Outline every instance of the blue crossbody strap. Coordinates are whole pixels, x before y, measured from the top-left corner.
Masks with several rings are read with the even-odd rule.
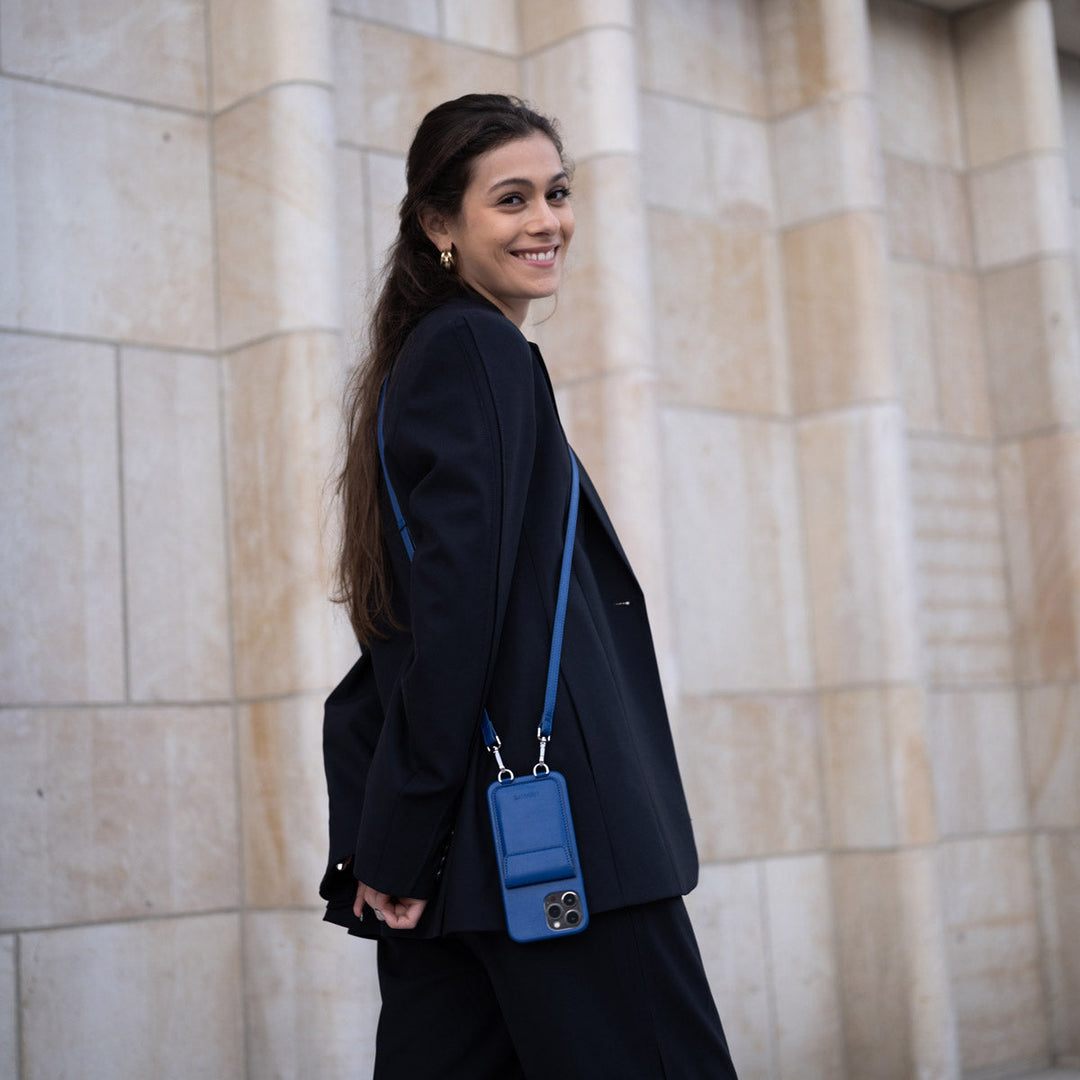
[[[558,594],[552,637],[544,705],[537,736],[543,741],[550,738],[556,699],[569,588],[570,575],[578,512],[579,492],[579,471],[576,457],[571,448],[570,456],[572,479],[566,531],[561,566]]]
[[[413,541],[387,471],[385,455],[384,426],[383,419],[386,388],[386,381],[384,381],[380,393],[379,407],[377,423],[377,436],[379,453],[388,494],[399,534],[402,538],[409,561],[413,559],[415,548]]]
[[[579,467],[573,450],[568,447],[571,467],[571,488],[549,662],[543,710],[537,732],[540,745],[539,759],[533,774],[549,771],[544,759],[546,745],[551,736],[558,683],[579,503]],[[389,475],[386,461],[383,419],[386,387],[385,380],[380,392],[377,426],[377,436],[381,467],[397,528],[410,562],[414,558],[415,547]],[[485,709],[481,722],[482,735],[486,746],[495,755],[500,779],[513,779],[513,773],[504,766],[499,751],[501,743]]]

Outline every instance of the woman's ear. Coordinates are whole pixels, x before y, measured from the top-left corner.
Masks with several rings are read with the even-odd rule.
[[[436,211],[430,208],[425,208],[419,212],[419,220],[424,232],[438,250],[441,251],[449,249],[451,245],[450,231],[446,219]]]

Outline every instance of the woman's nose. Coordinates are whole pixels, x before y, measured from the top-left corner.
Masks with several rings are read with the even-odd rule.
[[[546,199],[538,203],[529,223],[531,231],[539,233],[549,233],[556,232],[559,227],[559,219]]]

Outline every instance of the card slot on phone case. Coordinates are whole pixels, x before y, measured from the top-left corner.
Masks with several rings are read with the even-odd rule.
[[[506,856],[504,867],[504,882],[509,889],[542,882],[549,882],[571,877],[574,872],[573,862],[569,851],[565,845],[541,850]]]

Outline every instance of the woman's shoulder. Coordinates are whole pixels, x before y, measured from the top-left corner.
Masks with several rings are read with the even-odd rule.
[[[533,351],[518,327],[495,306],[479,298],[461,297],[446,302],[424,316],[411,333],[394,365],[387,402],[389,428],[408,415],[433,431],[435,423],[474,423],[481,414],[490,418],[493,413],[511,423],[511,427],[527,427],[525,419],[534,409],[535,384]]]
[[[518,327],[492,304],[481,298],[462,297],[448,300],[424,316],[411,333],[405,348],[406,353],[428,352],[434,349],[442,352],[451,347],[474,349],[483,357],[492,350],[515,353],[525,356],[530,355],[530,346]]]

